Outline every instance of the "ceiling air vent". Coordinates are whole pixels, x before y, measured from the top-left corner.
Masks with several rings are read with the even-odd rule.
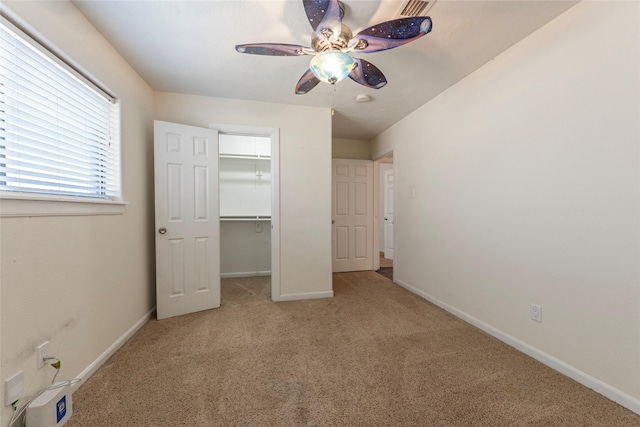
[[[428,10],[432,7],[436,0],[428,0],[430,1],[422,0],[408,0],[404,5],[400,11],[398,16],[405,17],[413,17],[426,16]]]

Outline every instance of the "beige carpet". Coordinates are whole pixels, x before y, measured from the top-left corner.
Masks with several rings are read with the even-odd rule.
[[[271,303],[266,278],[223,280],[223,307],[215,310],[161,321],[151,320],[74,394],[74,413],[67,426],[433,426],[640,426],[640,417],[511,348],[372,272],[334,274],[334,299]]]

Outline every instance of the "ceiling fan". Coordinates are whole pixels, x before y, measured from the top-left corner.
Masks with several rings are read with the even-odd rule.
[[[334,84],[347,77],[360,84],[369,88],[379,89],[388,83],[384,75],[374,64],[351,55],[351,53],[370,53],[395,48],[416,40],[430,32],[432,28],[432,20],[428,17],[418,17],[402,18],[383,22],[365,29],[353,36],[351,29],[342,23],[343,10],[338,0],[302,0],[308,20],[314,30],[310,47],[298,45],[274,43],[242,44],[236,46],[236,50],[241,53],[277,56],[294,56],[313,55],[310,66],[297,83],[295,94],[306,94],[321,81]]]

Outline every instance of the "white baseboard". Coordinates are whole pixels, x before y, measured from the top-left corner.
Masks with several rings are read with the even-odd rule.
[[[634,412],[640,415],[640,400],[634,398],[619,390],[536,348],[489,325],[457,309],[408,284],[396,279],[395,283],[427,300],[437,306],[494,337],[566,376],[591,389],[609,399]]]
[[[270,271],[246,272],[222,273],[220,274],[221,278],[237,278],[248,277],[267,276],[271,276],[271,271],[269,270]]]
[[[120,348],[146,323],[150,320],[156,311],[156,307],[154,307],[139,320],[110,346],[95,360],[77,376],[81,381],[72,385],[72,393],[74,392],[92,375]]]
[[[326,291],[324,292],[312,292],[308,293],[286,294],[281,295],[278,297],[272,297],[272,300],[278,302],[288,301],[305,300],[311,299],[332,298],[334,295],[333,291]]]

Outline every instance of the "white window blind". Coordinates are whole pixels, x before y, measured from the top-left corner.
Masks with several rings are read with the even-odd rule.
[[[67,65],[16,28],[3,21],[0,25],[0,190],[3,194],[14,193],[43,194],[59,196],[114,200],[120,200],[120,176],[119,143],[116,132],[117,110],[114,100],[87,82]]]

